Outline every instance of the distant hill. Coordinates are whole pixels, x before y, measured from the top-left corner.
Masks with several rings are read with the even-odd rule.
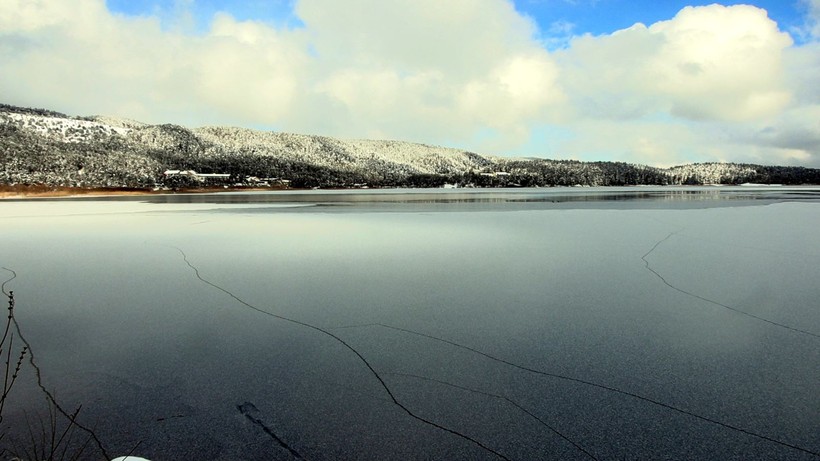
[[[482,187],[521,186],[731,184],[751,183],[820,184],[820,169],[724,163],[691,164],[665,169],[619,162],[586,162],[532,158],[518,159],[481,155],[463,150],[397,141],[345,140],[321,136],[268,132],[232,127],[207,127],[192,129],[170,124],[152,125],[130,120],[105,117],[73,117],[49,110],[24,108],[0,104],[0,185],[36,185],[89,188],[182,188],[209,186],[336,187],[440,187],[445,184]]]

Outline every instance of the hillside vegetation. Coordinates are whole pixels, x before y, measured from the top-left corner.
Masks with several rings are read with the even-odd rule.
[[[74,117],[48,110],[23,108],[0,104],[0,186],[34,185],[89,188],[180,188],[218,186],[327,187],[440,187],[446,184],[482,187],[522,186],[596,186],[769,183],[784,184],[820,184],[820,169],[723,163],[690,164],[665,169],[617,162],[584,162],[564,160],[505,158],[482,155],[461,150],[399,141],[345,140],[320,136],[267,132],[231,127],[206,127],[191,129],[169,124],[151,125],[129,120],[104,117]]]

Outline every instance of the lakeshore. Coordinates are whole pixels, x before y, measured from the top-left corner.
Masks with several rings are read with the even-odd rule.
[[[262,192],[266,191],[287,190],[283,188],[267,187],[223,187],[201,188],[169,189],[127,188],[88,188],[53,186],[37,185],[0,185],[0,199],[51,198],[78,197],[135,196],[169,194],[179,194],[229,192],[244,192],[255,191]]]

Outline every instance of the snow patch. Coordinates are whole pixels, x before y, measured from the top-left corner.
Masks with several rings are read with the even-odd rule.
[[[125,126],[114,126],[96,121],[68,118],[49,117],[29,114],[7,113],[7,117],[14,123],[21,127],[46,137],[55,138],[65,142],[86,142],[97,137],[108,137],[114,135],[125,135],[133,129]]]

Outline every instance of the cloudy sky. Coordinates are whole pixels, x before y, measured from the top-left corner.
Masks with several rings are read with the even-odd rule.
[[[398,139],[462,148],[485,154],[624,161],[662,166],[691,162],[731,161],[820,167],[820,0],[749,0],[748,4],[666,0],[178,0],[0,0],[0,102],[30,107],[41,107],[78,115],[113,115],[154,123],[175,123],[191,127],[218,124],[350,138]]]

